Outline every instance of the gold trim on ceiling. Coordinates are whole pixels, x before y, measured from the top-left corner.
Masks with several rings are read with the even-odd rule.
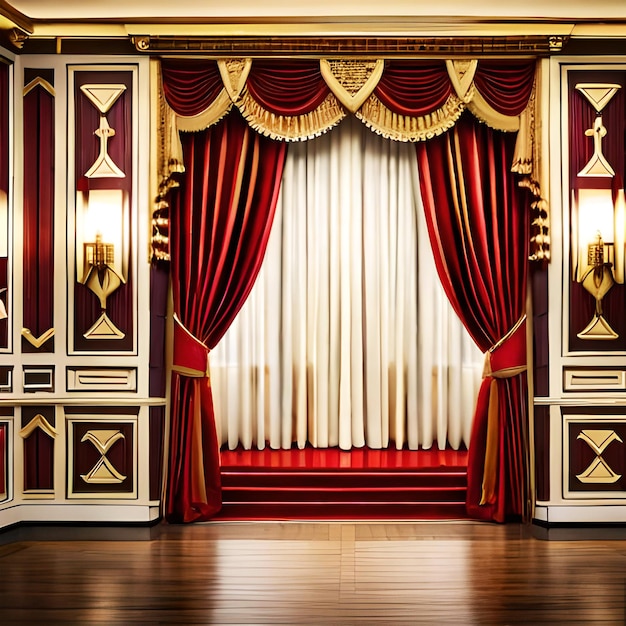
[[[130,38],[139,52],[155,53],[202,54],[240,57],[305,55],[322,58],[337,55],[344,57],[357,54],[362,56],[411,57],[432,55],[450,58],[458,55],[487,56],[525,55],[542,56],[560,51],[568,37],[559,35],[519,35],[495,37],[453,36],[429,37],[262,37],[164,36],[147,36],[135,35]]]

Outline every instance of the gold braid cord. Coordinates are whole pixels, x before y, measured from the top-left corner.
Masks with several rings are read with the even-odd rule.
[[[323,102],[314,110],[307,114],[292,116],[277,115],[262,107],[250,94],[246,87],[241,91],[241,96],[236,104],[243,116],[254,130],[275,140],[294,141],[300,141],[314,138],[326,132],[339,123],[346,115],[346,111],[333,93],[329,93]]]
[[[541,165],[540,161],[541,147],[540,134],[537,130],[536,118],[537,96],[537,82],[536,78],[526,109],[519,116],[520,122],[517,137],[514,162],[510,170],[521,175],[520,186],[528,189],[534,198],[531,204],[531,225],[530,254],[529,259],[535,261],[549,261],[550,257],[549,211],[547,200],[542,196],[541,177]]]
[[[426,115],[417,117],[400,115],[392,111],[381,102],[376,95],[372,94],[365,102],[355,116],[362,120],[368,128],[382,136],[396,141],[411,142],[428,140],[452,128],[466,107],[457,96],[451,95],[442,107]]]

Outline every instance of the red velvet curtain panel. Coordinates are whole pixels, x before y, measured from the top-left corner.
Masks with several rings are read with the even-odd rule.
[[[250,73],[246,82],[246,87],[254,99],[266,109],[277,115],[295,116],[308,113],[320,105],[328,95],[330,91],[322,76],[319,61],[315,60],[286,60],[278,64],[274,61],[255,60],[252,65]]]
[[[447,295],[474,340],[484,352],[498,345],[499,362],[484,379],[477,403],[468,461],[468,512],[475,518],[502,521],[513,515],[523,515],[526,504],[528,484],[525,458],[527,409],[526,378],[522,372],[509,378],[499,378],[506,371],[521,371],[525,364],[522,318],[525,310],[529,222],[524,190],[520,189],[509,170],[516,136],[492,130],[465,114],[451,131],[442,136],[417,144],[421,189],[429,232],[438,272]],[[488,421],[496,419],[497,429],[488,429]]]
[[[163,91],[169,105],[179,116],[193,116],[197,115],[209,107],[224,87],[216,61],[203,59],[188,59],[181,63],[180,59],[161,59],[161,68],[163,83]]]
[[[452,93],[452,86],[444,61],[425,63],[417,63],[413,61],[400,61],[396,60],[386,62],[383,74],[375,89],[374,93],[387,108],[400,115],[421,116],[427,114],[441,107]]]
[[[505,115],[514,116],[521,114],[527,106],[533,89],[535,76],[535,60],[481,60],[478,65],[474,79],[475,84],[478,90],[490,106],[498,112]]]
[[[183,150],[186,172],[171,198],[171,269],[175,312],[186,330],[209,349],[215,346],[226,331],[248,296],[260,268],[267,244],[277,201],[287,144],[265,138],[251,130],[238,114],[232,114],[203,132],[182,134]],[[218,446],[210,385],[207,378],[191,378],[175,374],[173,384],[169,469],[166,497],[166,518],[174,523],[207,520],[221,508],[221,493]],[[185,354],[174,355],[175,361],[184,362]]]

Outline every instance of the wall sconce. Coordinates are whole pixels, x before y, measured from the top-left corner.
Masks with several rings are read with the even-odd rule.
[[[603,316],[602,301],[604,297],[615,283],[624,284],[624,262],[626,230],[626,205],[623,188],[614,192],[610,189],[579,189],[573,193],[572,246],[573,276],[595,299],[596,304],[594,316],[587,326],[576,335],[581,339],[610,340],[616,339],[618,335]]]
[[[127,194],[121,189],[97,189],[77,193],[77,217],[76,232],[77,236],[76,259],[78,281],[83,284],[98,297],[102,313],[88,331],[83,334],[86,339],[122,339],[126,335],[117,328],[107,315],[107,298],[122,285],[126,283],[128,254]]]

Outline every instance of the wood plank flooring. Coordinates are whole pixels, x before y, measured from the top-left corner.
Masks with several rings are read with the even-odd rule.
[[[612,535],[619,538],[570,541],[538,539],[528,527],[512,524],[503,526],[470,522],[405,523],[245,522],[215,522],[207,524],[158,527],[151,540],[124,539],[124,529],[108,533],[107,540],[22,540],[0,546],[0,624],[200,624],[223,625],[291,624],[295,625],[440,624],[470,625],[477,624],[624,624],[626,599],[626,541],[619,532]]]

